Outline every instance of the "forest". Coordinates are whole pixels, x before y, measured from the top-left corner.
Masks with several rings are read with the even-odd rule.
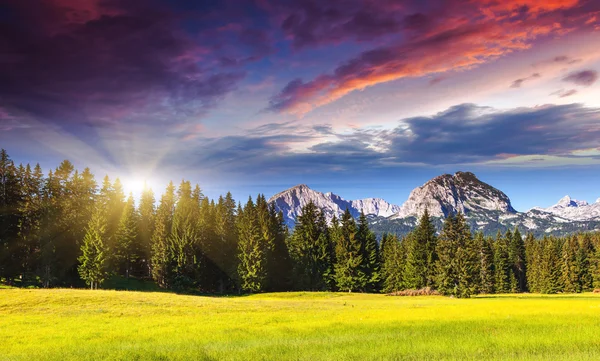
[[[287,228],[280,213],[260,194],[244,203],[236,202],[230,192],[214,201],[204,196],[200,187],[184,180],[177,186],[171,181],[157,200],[151,189],[146,188],[137,201],[131,194],[127,196],[119,179],[112,180],[105,176],[99,185],[89,168],[79,171],[67,160],[45,174],[39,165],[16,165],[4,149],[0,154],[0,282],[21,287],[79,287],[100,288],[110,278],[151,282],[164,289],[185,292],[230,294],[281,291],[302,291],[393,292],[403,290],[432,289],[446,296],[469,297],[476,294],[534,292],[544,293],[583,292],[600,288],[600,234],[583,233],[562,237],[523,235],[517,229],[489,237],[472,232],[462,213],[446,218],[441,232],[437,233],[430,217],[426,212],[413,231],[401,238],[385,233],[379,240],[370,229],[365,215],[355,220],[348,211],[328,224],[323,213],[312,203],[305,205],[293,231]]]

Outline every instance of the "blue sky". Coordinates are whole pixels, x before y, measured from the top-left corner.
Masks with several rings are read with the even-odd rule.
[[[600,196],[597,186],[600,173],[600,99],[598,72],[600,68],[600,2],[589,0],[494,0],[316,1],[223,0],[206,2],[147,0],[42,0],[36,9],[19,2],[0,4],[0,63],[0,145],[18,162],[40,163],[47,171],[66,158],[81,168],[89,166],[99,179],[105,174],[122,179],[128,189],[135,191],[145,180],[159,193],[168,180],[191,179],[213,198],[230,189],[238,200],[259,192],[271,195],[299,183],[350,198],[380,197],[401,205],[411,190],[434,176],[460,170],[472,172],[510,196],[517,210],[553,204],[566,194],[592,202]]]

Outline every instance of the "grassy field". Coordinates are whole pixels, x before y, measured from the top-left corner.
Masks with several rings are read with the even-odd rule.
[[[251,360],[255,359],[284,360],[379,360],[396,359],[419,360],[557,360],[600,360],[600,295],[589,294],[549,296],[531,295],[484,297],[468,299],[454,299],[441,297],[392,297],[381,295],[329,293],[287,293],[232,297],[206,297],[156,293],[113,291],[0,289],[0,360],[192,360],[211,359]]]

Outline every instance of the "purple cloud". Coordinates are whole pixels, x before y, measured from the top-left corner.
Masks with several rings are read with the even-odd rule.
[[[597,71],[593,70],[585,70],[571,73],[567,76],[562,79],[565,82],[569,82],[581,86],[590,86],[594,84],[598,79],[598,75]]]
[[[520,88],[523,83],[528,80],[533,79],[539,78],[542,76],[538,73],[534,73],[528,77],[524,78],[517,79],[514,81],[513,82],[510,87],[513,88]]]
[[[270,45],[272,41],[264,30],[248,26],[221,28],[220,24],[241,19],[239,15],[226,13],[219,15],[219,9],[179,8],[179,1],[167,4],[159,1],[117,0],[67,1],[63,0],[43,0],[35,7],[18,2],[5,5],[12,17],[0,24],[0,49],[2,64],[0,68],[0,105],[16,114],[59,124],[82,124],[106,126],[122,122],[166,123],[204,115],[225,95],[235,89],[247,72],[239,66],[258,59],[272,52]],[[224,64],[220,59],[230,58],[232,63]],[[214,22],[210,27],[203,26],[210,21]]]

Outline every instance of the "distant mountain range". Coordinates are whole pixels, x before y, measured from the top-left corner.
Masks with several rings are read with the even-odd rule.
[[[450,214],[464,213],[473,230],[480,230],[487,234],[495,234],[498,230],[503,231],[519,227],[523,233],[532,232],[538,236],[546,234],[559,235],[579,231],[600,230],[600,198],[593,204],[572,199],[568,196],[564,197],[554,206],[547,208],[536,207],[526,212],[518,212],[512,207],[510,199],[506,194],[490,185],[479,180],[472,172],[458,172],[453,175],[445,174],[434,178],[412,191],[403,206],[394,205],[379,198],[370,198],[358,200],[346,200],[330,192],[324,193],[313,190],[304,184],[296,186],[275,195],[269,199],[283,213],[287,226],[294,227],[296,218],[301,214],[301,209],[311,200],[324,211],[328,223],[335,216],[339,217],[347,208],[355,218],[362,212],[369,217],[371,228],[378,234],[389,232],[401,235],[409,232],[417,223],[419,218],[427,208],[437,227],[441,228],[444,218]]]

